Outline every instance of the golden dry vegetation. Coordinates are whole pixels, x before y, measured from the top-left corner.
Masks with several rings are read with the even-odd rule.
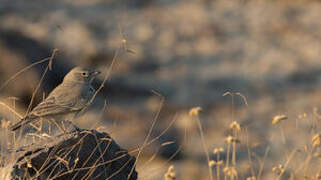
[[[321,44],[321,3],[317,1],[235,1],[187,0],[165,1],[152,0],[118,1],[61,1],[38,0],[28,3],[4,1],[0,15],[0,119],[0,165],[10,149],[14,149],[26,143],[24,138],[15,139],[7,129],[10,123],[16,122],[27,110],[30,103],[34,106],[58,84],[68,69],[75,65],[92,65],[104,72],[94,84],[97,89],[105,82],[88,111],[75,122],[81,127],[96,129],[107,132],[123,147],[136,156],[139,179],[168,180],[181,179],[185,180],[206,179],[236,180],[305,179],[317,180],[321,178],[321,60],[320,56]],[[54,57],[50,58],[54,49],[58,49]],[[31,135],[29,141],[38,140]],[[46,71],[50,59],[51,68]]]

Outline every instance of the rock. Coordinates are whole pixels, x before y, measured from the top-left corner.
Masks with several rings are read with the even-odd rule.
[[[137,180],[137,173],[134,166],[135,162],[135,157],[131,156],[128,152],[120,147],[107,133],[99,132],[95,130],[87,130],[83,129],[78,132],[76,131],[48,138],[38,143],[35,143],[21,148],[13,152],[14,157],[14,161],[6,163],[12,165],[10,171],[11,176],[10,179],[28,179],[32,178],[41,179],[53,179],[57,180],[78,179],[84,178],[101,180],[105,179],[116,180],[126,180],[130,173],[130,180]],[[8,165],[6,165],[6,171],[8,171]]]

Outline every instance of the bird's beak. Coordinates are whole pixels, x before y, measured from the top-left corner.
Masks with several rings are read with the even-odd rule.
[[[102,72],[98,71],[95,71],[91,74],[94,76],[96,76],[100,74]]]

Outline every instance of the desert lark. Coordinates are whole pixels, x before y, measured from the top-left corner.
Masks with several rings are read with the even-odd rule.
[[[36,122],[41,118],[51,118],[55,120],[59,121],[62,116],[69,117],[72,115],[74,116],[85,108],[89,103],[95,92],[95,90],[91,84],[93,80],[100,72],[85,68],[81,67],[75,67],[64,77],[63,82],[59,85],[49,94],[47,98],[40,103],[33,109],[23,118],[17,123],[11,126],[10,130],[14,131],[32,122]]]

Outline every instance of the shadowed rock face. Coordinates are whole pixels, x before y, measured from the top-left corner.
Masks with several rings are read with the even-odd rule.
[[[129,155],[127,151],[121,148],[108,134],[95,131],[96,130],[82,130],[79,132],[73,132],[49,138],[39,143],[20,148],[20,149],[14,152],[15,158],[14,164],[11,173],[11,179],[27,179],[31,178],[44,179],[57,179],[61,180],[68,179],[80,179],[85,177],[85,179],[95,179],[126,180],[130,173],[130,180],[137,180],[137,173],[134,166],[135,161],[135,157]]]

